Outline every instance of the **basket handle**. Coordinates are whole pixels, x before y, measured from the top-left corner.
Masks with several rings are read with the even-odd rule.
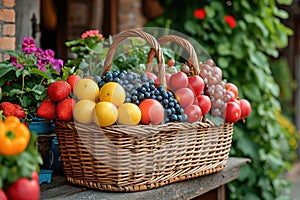
[[[197,55],[194,48],[191,43],[187,40],[181,37],[173,35],[165,35],[167,36],[163,36],[157,39],[158,42],[161,46],[168,42],[174,42],[178,44],[184,48],[189,54],[189,58],[188,62],[191,69],[194,73],[194,74],[199,75],[200,71],[199,63],[198,60]],[[151,61],[154,57],[154,53],[150,51],[150,52],[148,55],[148,60],[150,60],[149,63],[153,63]],[[147,71],[151,71],[152,67],[152,65],[148,65],[147,67],[148,67]]]
[[[153,58],[156,57],[158,65],[158,70],[159,68],[158,75],[157,73],[159,79],[162,86],[166,87],[165,72],[165,63],[162,50],[156,39],[150,34],[147,33],[139,29],[135,29],[133,30],[127,30],[113,36],[113,42],[110,47],[108,51],[104,65],[104,69],[103,74],[108,71],[110,71],[111,66],[114,55],[117,48],[122,41],[130,37],[138,37],[144,39],[151,47],[150,51],[152,56],[152,59],[147,59],[147,66],[149,65],[153,66]]]

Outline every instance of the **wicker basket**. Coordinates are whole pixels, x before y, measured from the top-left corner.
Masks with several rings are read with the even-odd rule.
[[[56,121],[56,132],[59,142],[59,146],[66,175],[69,182],[79,185],[97,189],[112,191],[141,191],[160,187],[167,184],[217,172],[223,169],[227,161],[232,139],[233,124],[226,123],[218,126],[208,122],[182,123],[169,123],[158,125],[139,125],[135,126],[115,125],[101,128],[96,125],[87,125],[76,122],[68,122]],[[126,31],[115,36],[114,41],[108,53],[105,66],[109,69],[113,56],[115,50],[120,42],[129,37],[140,37],[146,40],[151,46],[158,62],[160,72],[159,76],[164,77],[163,57],[160,46],[152,36],[140,30]],[[162,77],[160,82],[166,81]]]

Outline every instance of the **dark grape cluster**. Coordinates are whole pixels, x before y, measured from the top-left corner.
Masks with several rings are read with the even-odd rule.
[[[154,80],[148,78],[146,74],[136,74],[130,71],[124,71],[126,70],[119,71],[115,70],[112,72],[109,71],[104,73],[104,75],[100,76],[95,76],[94,79],[96,81],[100,89],[106,82],[116,82],[123,86],[125,90],[126,94],[125,102],[129,102],[138,105],[145,99],[155,99],[161,103],[165,110],[166,115],[165,122],[183,122],[187,120],[187,116],[184,112],[183,108],[179,104],[175,98],[173,93],[169,91],[166,91],[164,87],[160,85],[155,88]]]

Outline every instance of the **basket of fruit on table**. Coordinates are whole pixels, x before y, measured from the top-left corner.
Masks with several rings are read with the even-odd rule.
[[[66,82],[58,81],[50,85],[48,89],[49,99],[46,103],[52,105],[56,110],[56,131],[67,180],[75,184],[97,189],[112,191],[140,191],[160,187],[167,184],[220,171],[225,167],[231,145],[234,121],[235,122],[248,116],[251,108],[247,100],[240,100],[237,108],[237,88],[233,85],[222,81],[222,72],[210,59],[200,65],[192,45],[185,39],[175,36],[165,36],[156,40],[153,36],[141,30],[132,30],[122,32],[114,37],[106,57],[103,74],[87,78],[71,75]],[[129,37],[138,37],[144,39],[151,47],[148,57],[146,72],[140,74],[123,70],[110,70],[115,51],[119,44]],[[180,71],[168,76],[165,69],[164,59],[161,46],[168,42],[178,43],[188,52],[189,56],[187,63]],[[208,113],[218,119],[223,115],[225,119],[222,123],[215,123],[207,118]],[[48,109],[43,108],[43,103],[39,109],[49,116]],[[157,76],[152,72],[157,71]],[[155,57],[157,64],[153,62]],[[69,97],[71,92],[73,98]],[[67,82],[71,83],[67,86]]]

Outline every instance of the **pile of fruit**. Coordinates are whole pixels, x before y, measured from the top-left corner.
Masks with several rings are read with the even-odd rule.
[[[57,81],[49,85],[48,90],[48,98],[39,106],[37,115],[50,120],[57,119],[64,121],[69,121],[75,119],[75,121],[86,124],[96,123],[100,126],[110,126],[114,124],[123,125],[127,125],[150,124],[154,125],[172,122],[187,122],[191,123],[201,121],[204,116],[209,115],[222,118],[227,122],[232,123],[245,118],[251,113],[251,107],[249,102],[245,99],[238,98],[238,89],[233,83],[225,82],[222,78],[222,70],[214,64],[213,60],[209,59],[204,63],[200,63],[200,74],[196,75],[192,73],[188,65],[182,65],[180,71],[173,70],[173,74],[166,73],[166,86],[160,85],[158,76],[150,72],[146,72],[142,74],[137,74],[133,72],[124,70],[120,71],[116,70],[106,72],[102,75],[91,77],[81,77],[77,75],[70,75],[66,81]],[[169,59],[168,64],[169,69],[174,68],[175,61]]]

